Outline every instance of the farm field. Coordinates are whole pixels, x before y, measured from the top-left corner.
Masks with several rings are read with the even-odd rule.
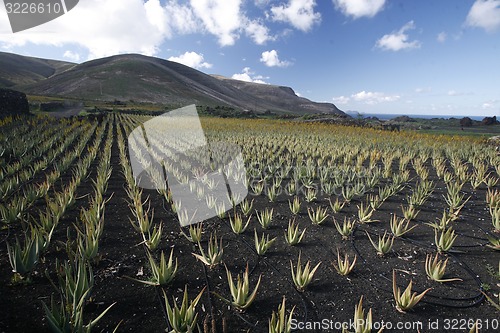
[[[475,324],[479,332],[496,332],[500,327],[500,155],[480,138],[384,131],[335,125],[272,120],[200,118],[208,142],[226,142],[241,147],[247,177],[236,172],[225,175],[248,188],[247,198],[228,198],[239,205],[221,208],[218,202],[194,182],[191,189],[201,205],[211,206],[220,215],[189,227],[179,227],[192,217],[177,215],[183,204],[173,200],[169,190],[144,190],[135,184],[129,159],[140,157],[140,143],[127,144],[128,134],[151,117],[113,113],[101,119],[57,119],[49,117],[7,118],[0,122],[0,308],[0,332],[58,332],[108,331],[129,332],[161,332],[174,330],[170,308],[181,305],[185,291],[197,315],[195,328],[203,332],[270,332],[270,318],[276,325],[278,308],[285,298],[284,312],[294,332],[342,332],[341,323],[352,323],[361,297],[364,319],[371,307],[374,332],[384,323],[385,332],[469,332]],[[188,183],[193,177],[206,182],[210,163],[187,174],[179,172],[169,182]],[[228,281],[243,280],[248,271],[249,290],[234,301]],[[409,304],[402,294],[411,282],[411,291],[423,296],[417,304]],[[311,271],[310,278],[293,276],[300,268]],[[369,332],[350,324],[344,331]],[[189,166],[196,156],[186,156],[183,165]]]

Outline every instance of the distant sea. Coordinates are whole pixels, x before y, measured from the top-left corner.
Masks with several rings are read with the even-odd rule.
[[[417,118],[428,119],[437,118],[448,119],[452,118],[461,119],[467,116],[460,115],[432,115],[410,114],[385,114],[365,113],[360,113],[364,118],[371,117],[376,117],[381,120],[387,120],[392,119],[396,117],[403,116],[407,116],[411,118]],[[487,116],[468,116],[470,119],[480,121]],[[355,118],[358,114],[358,112],[346,112]]]

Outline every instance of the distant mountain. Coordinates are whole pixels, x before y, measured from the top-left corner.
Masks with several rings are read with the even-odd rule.
[[[43,59],[23,56],[15,54],[0,52],[0,87],[12,87],[18,85],[32,84],[33,83],[39,82],[70,68],[76,64],[60,61]]]
[[[293,89],[289,87],[263,84],[243,81],[228,78],[218,75],[211,75],[214,77],[246,93],[279,107],[281,109],[298,112],[323,113],[337,113],[342,112],[333,103],[323,103],[313,102],[305,98],[297,96]]]
[[[346,115],[330,103],[317,103],[297,96],[291,88],[278,86],[237,81],[219,76],[212,76],[178,63],[157,58],[134,54],[120,55],[90,61],[80,64],[74,64],[43,59],[29,58],[11,54],[0,54],[0,69],[8,73],[9,81],[17,84],[14,88],[33,95],[52,96],[89,100],[122,101],[148,102],[182,106],[194,103],[200,105],[226,105],[245,110],[301,113],[328,113]],[[15,71],[11,71],[6,64],[15,62],[16,56],[20,59]],[[31,80],[23,80],[26,76]]]

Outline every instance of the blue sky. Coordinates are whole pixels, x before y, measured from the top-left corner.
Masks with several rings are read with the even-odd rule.
[[[456,115],[488,116],[500,114],[500,0],[241,0],[82,0],[75,8],[62,17],[36,28],[13,34],[4,8],[0,5],[0,50],[27,55],[79,62],[120,53],[139,53],[177,61],[207,73],[271,84],[290,86],[300,95],[316,101],[334,102],[340,109],[371,113]]]

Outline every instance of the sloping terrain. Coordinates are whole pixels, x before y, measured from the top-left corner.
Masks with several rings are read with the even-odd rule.
[[[20,63],[16,73],[20,73],[18,78],[8,81],[19,83],[15,88],[29,94],[47,96],[54,96],[87,100],[124,101],[147,102],[167,104],[171,106],[191,104],[206,105],[226,105],[240,109],[261,112],[269,110],[275,112],[290,112],[302,114],[320,112],[345,115],[331,103],[317,103],[297,96],[291,88],[278,86],[251,83],[212,76],[178,63],[156,58],[133,54],[108,57],[90,61],[76,65],[64,71],[56,70],[67,67],[61,66],[55,69],[56,61],[52,67],[47,59],[38,62]],[[23,65],[27,67],[26,72],[30,74],[31,80],[24,79]],[[9,59],[9,57],[0,55],[0,59]]]
[[[10,53],[0,52],[0,87],[12,87],[18,85],[32,84],[46,79],[58,73],[62,72],[75,65],[75,64],[68,62],[28,57]]]
[[[269,85],[243,81],[232,79],[217,75],[211,75],[214,77],[225,82],[238,89],[273,104],[285,109],[292,111],[308,111],[312,113],[337,113],[340,111],[333,103],[323,103],[313,102],[305,98],[297,96],[292,88],[284,86]]]

